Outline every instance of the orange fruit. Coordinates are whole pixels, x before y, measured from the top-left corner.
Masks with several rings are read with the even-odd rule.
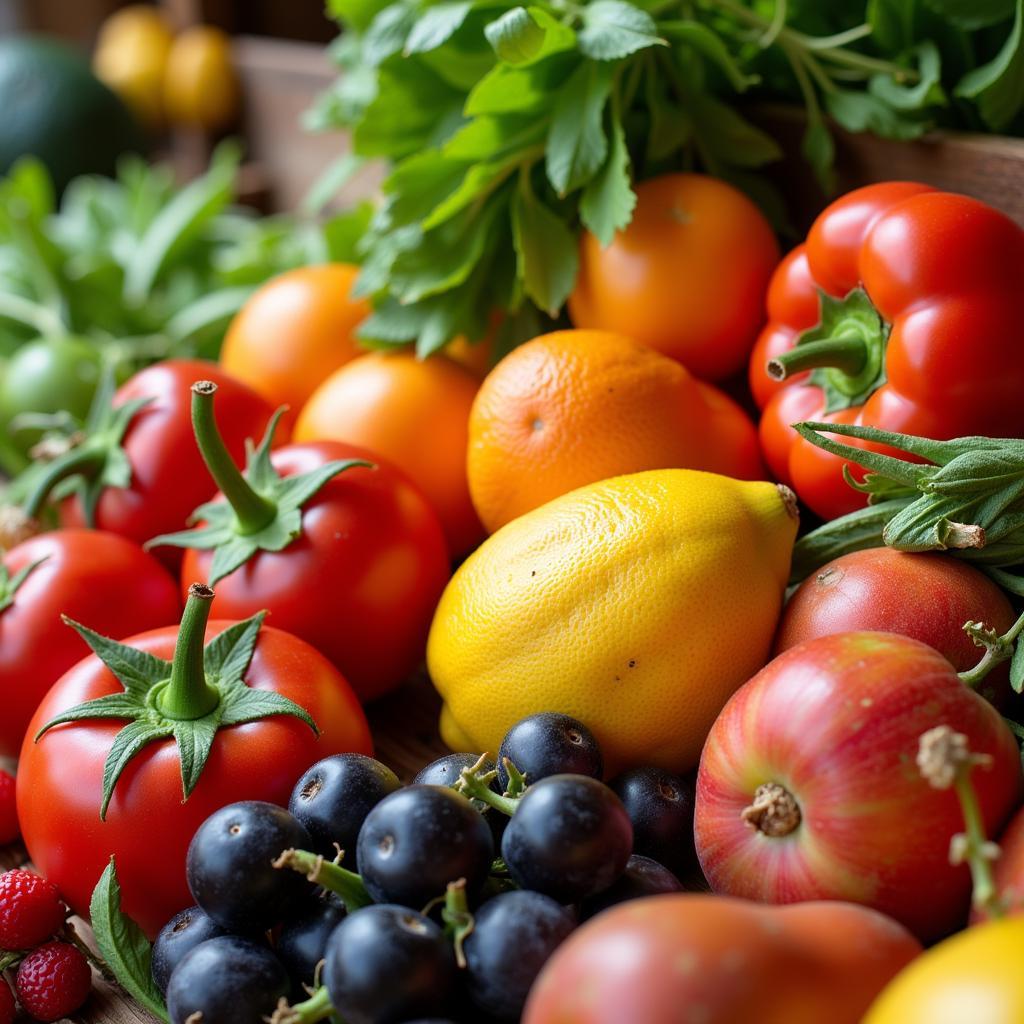
[[[230,37],[220,29],[210,25],[196,25],[182,31],[174,41],[166,62],[163,83],[163,103],[168,116],[172,122],[211,132],[220,130],[230,125],[237,117],[241,102],[241,88],[232,58]]]
[[[682,365],[623,335],[603,331],[569,330],[542,335],[510,352],[485,379],[473,405],[469,426],[468,479],[474,505],[488,532],[570,490],[614,476],[655,469],[682,468],[706,470],[743,479],[764,478],[754,425],[736,403],[712,386],[696,380]]]
[[[295,442],[325,439],[343,441],[371,450],[401,468],[420,488],[439,514],[452,557],[464,555],[482,539],[483,530],[471,503],[466,475],[469,412],[481,381],[468,370],[442,355],[421,360],[410,351],[390,353],[370,353],[355,359],[332,374],[317,389],[299,414],[293,435]]]
[[[582,234],[578,280],[568,304],[575,327],[620,331],[677,360],[699,377],[717,381],[744,369],[764,317],[765,298],[771,274],[781,257],[771,226],[753,202],[734,187],[718,179],[696,174],[671,174],[646,181],[637,187],[637,203],[632,222],[605,247],[589,231]]]
[[[224,369],[276,405],[287,404],[290,408],[288,422],[292,422],[317,387],[336,369],[365,352],[355,335],[356,326],[372,312],[368,301],[350,296],[359,268],[353,265],[336,263],[294,269],[272,278],[252,295],[229,326],[219,359]]]

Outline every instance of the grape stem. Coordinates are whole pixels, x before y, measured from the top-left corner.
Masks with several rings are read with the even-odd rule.
[[[1024,628],[1024,612],[1021,615],[1005,634],[999,635],[994,628],[988,628],[981,622],[968,621],[963,627],[976,645],[986,649],[979,663],[972,668],[958,673],[960,680],[973,690],[982,681],[995,666],[1013,657],[1016,642]]]
[[[281,999],[274,1013],[269,1020],[269,1024],[316,1024],[322,1020],[340,1021],[332,1004],[326,987],[322,986],[311,994],[309,999],[292,1006],[285,999]]]
[[[521,796],[499,795],[490,788],[490,784],[497,776],[497,770],[485,771],[486,755],[482,755],[474,765],[462,769],[459,780],[453,787],[468,798],[478,800],[506,815],[513,816]],[[523,776],[516,770],[517,777],[523,782]],[[512,788],[513,777],[510,773],[510,792]]]
[[[309,881],[324,888],[340,897],[349,913],[370,905],[373,901],[366,889],[360,875],[344,868],[337,863],[329,861],[321,855],[303,850],[287,849],[274,862],[274,867],[281,869],[288,868],[306,876]]]

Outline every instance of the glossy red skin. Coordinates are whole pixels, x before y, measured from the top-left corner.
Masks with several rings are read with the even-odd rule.
[[[229,803],[254,798],[286,806],[294,783],[310,765],[326,756],[349,751],[372,754],[372,744],[366,718],[351,688],[330,663],[304,642],[280,630],[263,627],[244,682],[255,688],[277,691],[306,709],[322,730],[319,737],[295,717],[279,716],[219,730],[202,776],[188,800],[183,801],[179,759],[173,739],[149,744],[126,768],[116,786],[105,821],[99,819],[104,761],[123,721],[89,721],[60,725],[33,743],[35,732],[59,713],[82,702],[124,689],[95,656],[88,656],[60,679],[39,707],[26,735],[17,781],[18,810],[24,842],[36,867],[56,885],[77,914],[87,915],[91,891],[114,854],[123,894],[123,909],[152,938],[173,914],[193,903],[185,878],[185,858],[192,835],[209,814]],[[146,632],[127,641],[134,647],[170,661],[178,626]],[[207,641],[232,624],[222,620],[209,623]]]
[[[852,423],[942,439],[968,435],[1019,436],[1024,432],[1024,364],[1019,353],[1019,300],[1024,291],[1024,232],[1005,215],[975,200],[910,182],[889,182],[852,191],[826,208],[813,225],[806,241],[806,267],[814,284],[837,298],[862,285],[891,330],[886,353],[886,383],[852,412]],[[750,367],[751,388],[769,423],[761,431],[767,461],[813,511],[828,520],[863,506],[865,497],[842,483],[843,460],[827,453],[807,454],[810,445],[789,429],[777,389],[764,372],[765,361],[794,344],[807,326],[808,277],[800,272],[799,248],[780,266],[770,288],[769,316]],[[802,373],[781,386],[783,391],[810,387]],[[804,418],[823,419],[823,401],[809,416],[801,402]],[[787,436],[790,454],[784,473],[779,467]]]
[[[612,907],[571,934],[544,967],[531,992],[522,1024],[677,1024],[688,1019],[706,1024],[856,1024],[885,984],[922,951],[919,943],[897,923],[867,908],[839,902],[811,902],[789,907],[769,907],[703,894],[683,893],[644,898]]]
[[[32,572],[16,592],[13,603],[0,613],[0,757],[16,758],[20,750],[25,730],[39,703],[56,680],[81,659],[85,651],[80,635],[61,620],[62,614],[118,639],[149,629],[178,622],[181,611],[177,583],[156,559],[125,538],[109,532],[69,529],[42,534],[15,546],[2,557],[11,576],[42,558],[47,559]]]
[[[974,667],[984,654],[963,629],[965,621],[980,621],[1004,634],[1017,618],[1005,594],[977,568],[950,556],[936,553],[905,553],[882,547],[847,554],[822,566],[802,583],[785,605],[775,638],[774,654],[816,637],[860,630],[870,630],[897,633],[920,641],[940,652],[958,672]],[[990,700],[1007,685],[1008,669],[1003,665],[990,673],[977,689]]]
[[[968,916],[971,885],[967,865],[949,865],[949,839],[964,828],[955,792],[933,789],[921,778],[915,763],[921,734],[943,723],[966,735],[971,751],[992,755],[992,768],[972,775],[988,835],[997,833],[1020,801],[1022,786],[1020,757],[1016,742],[995,708],[962,684],[944,656],[916,640],[890,633],[856,632],[816,638],[782,653],[732,697],[715,723],[705,745],[698,774],[695,826],[696,846],[703,870],[714,891],[766,902],[785,903],[815,899],[842,899],[871,906],[903,923],[923,941],[934,940],[964,925]],[[741,820],[759,785],[773,782],[783,785],[795,797],[803,818],[796,830],[783,837],[766,836]]]
[[[133,417],[122,443],[133,473],[129,488],[106,488],[97,505],[95,527],[119,534],[141,544],[162,533],[183,529],[194,508],[211,497],[214,487],[196,445],[191,424],[191,385],[200,379],[216,382],[218,421],[227,449],[238,464],[244,463],[246,438],[260,439],[274,410],[271,404],[247,386],[234,380],[214,363],[198,360],[170,360],[151,366],[132,377],[115,393],[115,407],[134,399],[151,396],[153,400]],[[62,526],[85,526],[81,502],[74,497],[61,504],[60,515]]]
[[[217,583],[212,614],[227,618],[245,618],[264,608],[270,610],[272,623],[310,642],[340,669],[363,701],[374,699],[404,682],[422,659],[432,616],[449,576],[447,548],[439,518],[420,491],[405,475],[366,450],[338,442],[327,441],[287,446],[272,455],[273,465],[284,476],[309,471],[335,459],[366,459],[374,468],[352,467],[327,483],[303,509],[302,536],[281,552],[259,551],[248,563]],[[184,594],[192,582],[208,580],[212,551],[187,551],[180,576]]]

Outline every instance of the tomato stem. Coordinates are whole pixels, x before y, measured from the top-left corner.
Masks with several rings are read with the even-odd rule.
[[[867,345],[862,334],[852,331],[832,337],[801,344],[768,361],[765,368],[768,376],[777,381],[783,381],[796,374],[807,370],[821,367],[834,368],[854,377],[858,376],[865,368],[869,358]]]
[[[192,584],[180,625],[174,653],[170,681],[160,692],[157,703],[162,714],[173,720],[192,721],[204,717],[216,708],[221,698],[220,692],[207,683],[204,660],[205,631],[214,594],[213,590],[201,584]]]
[[[260,532],[276,517],[278,509],[276,504],[254,490],[247,481],[227,451],[217,424],[213,408],[217,385],[210,381],[199,381],[192,385],[191,413],[194,432],[201,455],[211,475],[233,510],[239,533],[245,536]]]
[[[95,447],[83,446],[69,452],[51,463],[38,479],[22,506],[25,516],[31,520],[37,519],[53,488],[61,481],[71,476],[93,476],[101,470],[106,460],[105,452]]]

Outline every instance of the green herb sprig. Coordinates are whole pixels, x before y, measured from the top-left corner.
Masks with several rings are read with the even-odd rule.
[[[635,182],[669,170],[702,169],[738,184],[781,219],[782,204],[756,170],[781,156],[776,140],[748,120],[736,103],[765,95],[801,101],[808,115],[802,150],[824,184],[829,185],[834,152],[826,115],[850,130],[914,139],[935,124],[966,122],[1003,130],[1017,117],[1022,101],[1024,0],[1001,0],[969,5],[960,0],[847,0],[826,4],[800,0],[544,0],[525,5],[495,0],[399,0],[383,5],[365,0],[329,0],[328,8],[345,30],[331,50],[343,73],[310,115],[314,128],[347,127],[358,158],[382,158],[393,165],[361,249],[365,263],[358,290],[374,299],[375,311],[362,328],[363,337],[380,346],[415,345],[422,355],[438,350],[458,333],[477,340],[487,332],[494,310],[503,311],[502,348],[528,336],[561,311],[578,275],[578,234],[586,228],[606,244],[633,217]],[[335,182],[359,163],[348,155]]]

